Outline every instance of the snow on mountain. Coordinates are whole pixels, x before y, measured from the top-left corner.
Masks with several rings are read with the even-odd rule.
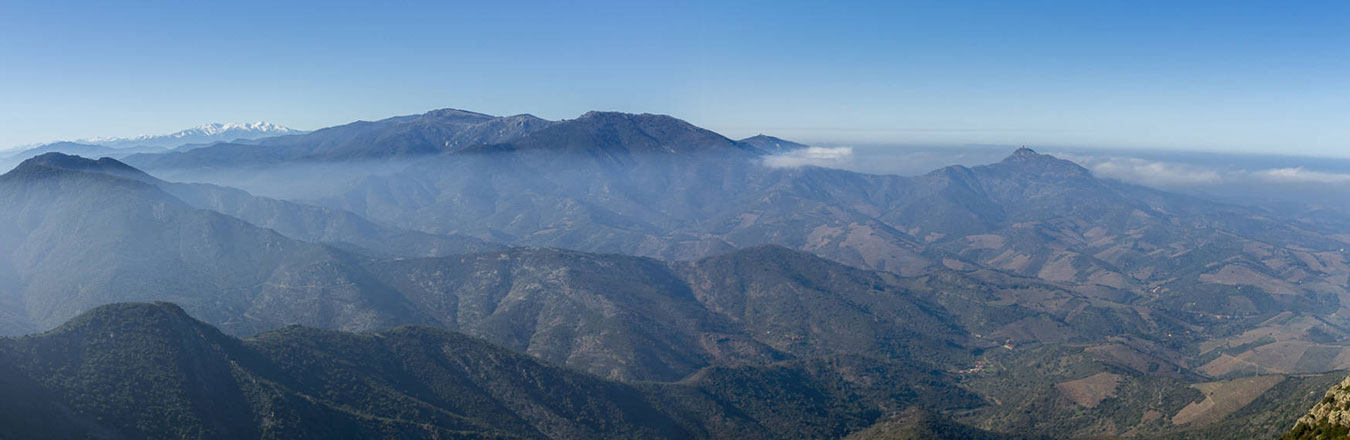
[[[79,140],[75,142],[121,148],[139,146],[170,148],[188,144],[206,143],[287,135],[302,134],[307,132],[267,122],[254,122],[252,123],[212,123],[164,135],[143,135],[132,137],[99,137]]]

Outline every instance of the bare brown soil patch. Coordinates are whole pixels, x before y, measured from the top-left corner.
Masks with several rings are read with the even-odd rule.
[[[1255,287],[1270,294],[1291,295],[1298,294],[1298,289],[1288,283],[1258,272],[1244,266],[1231,264],[1221,268],[1218,272],[1209,274],[1202,274],[1199,278],[1201,282],[1238,286],[1242,285]]]
[[[1284,376],[1258,376],[1231,380],[1191,385],[1206,395],[1203,401],[1190,403],[1171,418],[1174,425],[1192,424],[1200,426],[1215,422],[1246,406],[1272,387],[1284,380]]]
[[[1114,395],[1122,377],[1117,374],[1102,372],[1080,379],[1059,383],[1055,385],[1060,394],[1079,405],[1088,408],[1094,408],[1102,401]]]

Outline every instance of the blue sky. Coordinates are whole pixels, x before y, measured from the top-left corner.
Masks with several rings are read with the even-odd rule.
[[[570,118],[592,109],[670,114],[735,137],[763,132],[815,143],[855,144],[1016,144],[1350,156],[1350,2],[1161,2],[1139,1],[1044,2],[439,2],[129,2],[0,2],[0,147],[58,139],[168,132],[208,122],[268,121],[305,129],[453,106],[495,114],[531,113],[550,119]]]

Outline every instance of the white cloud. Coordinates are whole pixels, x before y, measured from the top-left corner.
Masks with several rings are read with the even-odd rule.
[[[1332,173],[1306,170],[1302,167],[1296,167],[1292,168],[1281,168],[1263,170],[1252,173],[1255,177],[1266,181],[1280,183],[1350,183],[1350,174]]]
[[[1223,183],[1226,179],[1225,174],[1217,170],[1199,166],[1171,162],[1157,161],[1125,157],[1082,157],[1074,159],[1091,170],[1095,176],[1152,186],[1166,187]]]
[[[1155,187],[1170,188],[1205,185],[1224,185],[1260,183],[1272,185],[1289,184],[1350,184],[1350,174],[1308,170],[1302,167],[1260,169],[1220,168],[1196,164],[1149,160],[1130,157],[1108,156],[1087,156],[1064,154],[1060,156],[1074,161],[1090,169],[1095,176]]]
[[[853,147],[809,147],[807,148],[794,150],[770,156],[764,158],[765,165],[777,168],[809,166],[840,167],[849,164],[853,158]]]

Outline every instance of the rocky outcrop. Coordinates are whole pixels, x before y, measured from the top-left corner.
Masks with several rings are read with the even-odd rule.
[[[1350,377],[1339,384],[1331,388],[1322,400],[1317,403],[1309,412],[1297,421],[1294,428],[1280,440],[1291,440],[1314,439],[1325,440],[1350,438]]]

